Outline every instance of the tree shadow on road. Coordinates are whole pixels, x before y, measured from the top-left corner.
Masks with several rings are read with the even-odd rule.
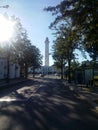
[[[98,120],[92,117],[90,113],[90,108],[86,101],[79,99],[71,92],[70,93],[68,88],[65,89],[65,86],[59,81],[58,80],[56,85],[55,86],[55,82],[50,84],[44,88],[46,86],[41,86],[28,100],[24,101],[20,101],[8,102],[7,105],[2,107],[0,111],[0,129],[3,130],[93,130],[91,129],[97,130],[98,128]],[[5,123],[6,121],[6,125],[4,125]]]

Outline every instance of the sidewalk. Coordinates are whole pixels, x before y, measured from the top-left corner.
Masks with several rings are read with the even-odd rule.
[[[98,114],[98,87],[93,88],[93,89],[85,87],[80,88],[82,87],[77,87],[78,91],[78,92],[80,95],[82,99],[86,99],[92,106],[94,109],[92,110]]]
[[[97,115],[98,113],[98,87],[96,87],[92,89],[85,86],[80,86],[73,84],[75,83],[71,84],[66,83],[68,82],[63,81],[64,85],[68,86],[71,91],[73,91],[79,95],[81,99],[84,99],[88,101],[88,103],[92,105],[93,109],[92,111],[96,112]]]
[[[8,86],[16,84],[21,83],[27,80],[29,79],[27,79],[23,77],[24,78],[11,79],[10,79],[8,84],[6,80],[4,80],[0,81],[0,89],[3,89],[4,87],[8,87]]]

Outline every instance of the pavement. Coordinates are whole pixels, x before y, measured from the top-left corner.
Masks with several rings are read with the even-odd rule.
[[[77,85],[73,83],[68,84],[66,81],[63,81],[64,85],[68,86],[70,90],[76,92],[74,93],[78,94],[78,97],[79,95],[81,99],[85,99],[88,103],[92,105],[93,109],[91,110],[96,114],[98,114],[98,87],[93,87],[95,88],[89,87],[88,87],[81,85]]]
[[[63,84],[69,87],[70,90],[76,92],[74,93],[78,94],[78,97],[79,95],[81,99],[83,99],[87,100],[87,102],[91,104],[93,108],[92,112],[93,110],[97,115],[98,113],[98,87],[92,89],[84,86],[80,86],[73,83],[69,84],[65,81],[63,79]],[[2,88],[7,87],[11,85],[12,86],[16,84],[18,84],[28,80],[29,79],[23,78],[18,78],[16,79],[11,79],[9,83],[8,83],[5,81],[0,81],[0,89],[4,89]]]
[[[78,91],[81,97],[81,98],[85,99],[93,106],[93,110],[92,111],[96,112],[98,115],[98,88],[97,87],[92,89],[90,88],[84,87],[80,88],[82,87],[78,87]]]
[[[5,92],[5,90],[2,92],[1,90],[1,94],[0,99],[8,99],[8,101],[4,101],[4,100],[0,102],[0,130],[66,130],[94,130],[98,130],[98,117],[94,115],[93,114],[91,110],[92,108],[90,104],[88,104],[86,100],[81,100],[79,96],[70,91],[68,87],[64,85],[63,84],[60,79],[44,78],[36,78],[20,84],[18,84],[9,89]],[[13,101],[12,100],[12,99],[18,99]],[[11,97],[11,101],[10,100]]]
[[[6,80],[1,80],[0,83],[0,89],[4,89],[5,87],[12,86],[16,84],[21,83],[28,80],[29,79],[27,79],[23,77],[22,78],[10,79],[8,83]]]

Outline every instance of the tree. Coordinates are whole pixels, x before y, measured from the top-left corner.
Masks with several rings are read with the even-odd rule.
[[[71,19],[68,17],[66,18],[62,16],[62,12],[60,11],[60,7],[61,5],[60,4],[54,7],[50,7],[44,9],[47,11],[49,11],[54,12],[51,14],[56,15],[56,17],[54,21],[50,24],[50,28],[55,30],[56,31],[55,35],[56,33],[56,36],[61,38],[62,40],[62,42],[60,42],[58,47],[59,47],[58,51],[60,51],[60,54],[62,52],[63,57],[67,57],[65,58],[68,63],[68,81],[71,82],[70,70],[71,68],[71,61],[74,57],[75,56],[74,54],[74,50],[80,46],[77,45],[79,45],[77,41],[78,41],[78,35],[76,29],[76,27],[73,27],[72,24]],[[59,45],[62,43],[63,44],[63,48],[62,45]],[[59,52],[58,55],[60,55]],[[56,57],[58,57],[57,55]],[[59,58],[58,60],[60,60]]]
[[[19,19],[14,17],[13,16],[13,20],[17,21],[16,22],[14,36],[12,40],[12,46],[14,53],[14,58],[16,58],[16,59],[20,65],[21,66],[21,70],[22,68],[24,72],[25,70],[25,77],[27,77],[27,71],[28,67],[34,66],[32,67],[34,68],[40,66],[42,62],[42,57],[40,53],[40,50],[33,45],[32,44],[30,40],[28,38],[26,30],[22,27],[22,24],[21,24]]]
[[[59,53],[58,52],[56,57],[60,57],[59,59],[57,58],[59,61],[61,57],[61,60],[63,56],[64,58],[62,59],[66,60],[66,61],[68,64],[68,79],[70,83],[71,81],[70,75],[71,63],[72,59],[76,57],[75,56],[74,52],[76,48],[79,48],[78,39],[76,36],[76,30],[73,28],[72,30],[72,24],[69,22],[67,22],[67,26],[66,27],[64,23],[59,26],[59,28],[56,33],[58,38],[57,39],[58,44],[56,43],[57,48],[53,51],[56,51],[56,49],[57,49]],[[55,55],[56,52],[54,52]]]
[[[54,53],[53,57],[56,61],[57,59],[59,64],[60,61],[61,67],[61,74],[63,71],[63,69],[65,61],[68,63],[68,79],[70,83],[71,81],[70,75],[71,63],[72,59],[76,57],[75,56],[74,52],[77,47],[78,47],[77,38],[77,36],[75,39],[75,33],[76,33],[74,29],[71,28],[71,24],[69,22],[69,26],[67,23],[67,27],[63,24],[60,26],[58,27],[60,28],[59,31],[56,32],[56,33],[58,36],[53,47],[54,47]],[[62,75],[61,75],[62,77],[64,76]]]
[[[73,40],[76,40],[77,38],[77,43],[81,44],[80,45],[79,47],[84,47],[84,48],[90,55],[93,60],[93,61],[97,61],[96,60],[98,56],[98,30],[98,16],[97,18],[98,12],[98,1],[96,0],[91,1],[89,0],[63,0],[57,5],[53,7],[50,6],[44,9],[45,11],[49,11],[52,12],[52,15],[55,15],[55,20],[50,24],[50,28],[52,29],[56,29],[57,31],[57,26],[65,22],[67,26],[70,21],[72,24],[72,28],[70,32],[73,33],[73,28],[74,30],[74,35]],[[69,61],[69,67],[70,65],[70,59]]]
[[[12,36],[10,43],[12,43],[8,46],[4,46],[0,47],[0,52],[3,56],[4,57],[15,63],[18,63],[20,66],[21,74],[26,77],[27,77],[28,66],[29,67],[33,66],[33,68],[38,67],[42,64],[42,57],[40,53],[40,51],[36,46],[32,45],[31,41],[28,38],[27,32],[23,27],[21,23],[19,18],[17,18],[14,16],[12,16],[11,19],[15,24],[14,27],[14,33],[13,38]],[[6,57],[10,56],[9,57],[9,58]]]
[[[42,64],[42,54],[41,56],[40,51],[36,46],[32,45],[28,48],[28,50],[27,55],[26,55],[28,59],[27,61],[29,65],[29,67],[32,67],[33,72],[33,76],[34,78],[35,70],[35,69],[41,66]]]
[[[54,7],[49,7],[45,9],[47,11],[51,11],[53,15],[56,15],[55,21],[51,24],[51,27],[59,22],[67,19],[68,17],[71,20],[72,24],[72,26],[76,28],[77,33],[81,39],[83,46],[84,44],[84,48],[88,51],[90,55],[93,59],[95,61],[98,55],[98,24],[98,16],[97,18],[98,12],[98,1],[96,0],[91,1],[89,0],[63,0],[61,3]]]
[[[64,44],[64,40],[60,38],[57,38],[55,42],[54,40],[53,51],[53,59],[57,62],[55,62],[57,67],[60,68],[61,68],[61,79],[63,79],[63,70],[66,63],[66,50]]]

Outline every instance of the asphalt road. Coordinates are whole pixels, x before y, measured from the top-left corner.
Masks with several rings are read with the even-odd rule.
[[[80,98],[77,94],[72,91],[70,91],[68,87],[63,85],[63,84],[59,79],[37,78],[34,80],[32,79],[17,86],[17,85],[9,89],[4,90],[0,92],[0,130],[98,130],[98,116],[92,113],[92,108],[88,102],[83,99]]]

